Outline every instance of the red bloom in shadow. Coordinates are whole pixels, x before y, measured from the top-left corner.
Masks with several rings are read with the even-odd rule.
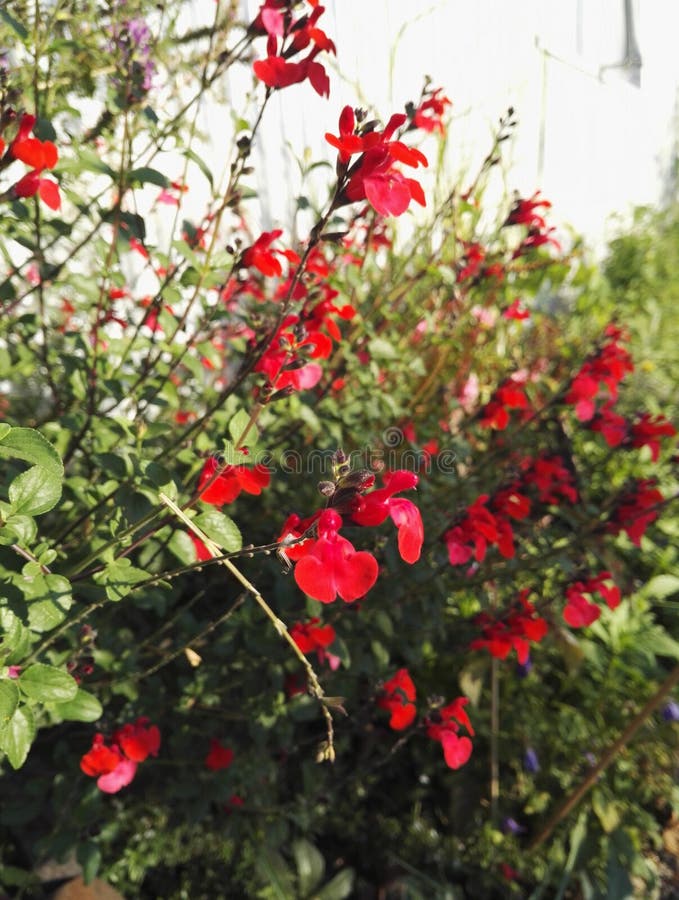
[[[378,706],[392,714],[388,725],[395,730],[401,730],[407,728],[416,718],[416,688],[407,669],[402,667],[392,678],[385,682],[376,702]]]
[[[315,652],[321,664],[327,661],[332,670],[336,670],[340,664],[340,658],[326,650],[336,639],[335,629],[330,625],[320,625],[320,619],[315,617],[304,623],[295,623],[289,630],[290,635],[304,655]]]
[[[548,630],[547,622],[536,614],[535,606],[526,599],[530,590],[524,589],[520,594],[517,603],[506,613],[496,617],[485,612],[476,617],[475,622],[481,626],[482,637],[474,639],[470,644],[471,649],[487,649],[494,658],[505,659],[512,649],[516,650],[518,662],[525,665],[529,656],[530,642],[540,642]]]
[[[468,716],[464,708],[469,701],[467,697],[459,697],[447,706],[434,712],[426,721],[428,736],[441,743],[446,764],[453,769],[459,768],[467,762],[471,755],[473,747],[469,737],[459,735],[459,729],[462,725],[472,737],[474,732]]]
[[[148,726],[148,718],[138,718],[134,724],[126,724],[114,732],[110,744],[107,744],[104,735],[100,733],[94,735],[91,749],[81,758],[80,765],[81,769],[86,775],[98,778],[97,785],[103,793],[116,793],[131,782],[135,776],[138,764],[146,760],[150,754],[157,757],[160,745],[160,732],[156,725]]]
[[[212,771],[218,771],[230,767],[234,758],[234,753],[231,749],[224,747],[216,738],[210,738],[210,749],[204,761],[205,766]]]

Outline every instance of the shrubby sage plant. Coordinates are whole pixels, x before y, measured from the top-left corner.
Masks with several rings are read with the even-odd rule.
[[[0,459],[3,471],[0,501],[0,731],[5,802],[0,817],[9,888],[34,889],[33,865],[74,849],[88,879],[98,871],[138,896],[268,896],[267,880],[296,896],[346,897],[398,890],[445,890],[472,882],[484,896],[508,896],[509,884],[558,884],[563,872],[601,881],[604,863],[625,879],[635,853],[649,885],[654,877],[638,821],[650,834],[653,804],[670,796],[672,761],[664,736],[647,734],[641,751],[630,743],[655,711],[670,730],[678,650],[661,601],[678,588],[669,575],[677,486],[670,469],[675,428],[661,410],[626,407],[624,383],[635,367],[625,323],[576,320],[555,301],[592,291],[584,260],[562,246],[548,220],[550,202],[540,195],[508,198],[490,226],[483,193],[515,124],[513,109],[503,117],[476,178],[442,196],[428,196],[413,174],[429,165],[453,108],[443,88],[426,82],[420,96],[383,120],[347,105],[326,140],[337,154],[325,205],[300,239],[290,224],[261,232],[252,216],[252,151],[271,95],[282,89],[333,97],[326,64],[337,48],[324,29],[324,7],[312,0],[265,0],[252,22],[239,21],[239,4],[216,2],[209,26],[186,28],[180,4],[128,3],[87,3],[87,30],[81,3],[2,11],[3,38],[15,43],[1,86]],[[218,91],[231,67],[252,78],[249,97],[233,97],[234,135],[223,180],[201,158],[195,109]],[[407,251],[394,250],[395,222],[414,202],[428,210]],[[211,187],[200,220],[187,220],[184,201],[199,178]],[[654,775],[640,797],[623,754],[641,754]],[[585,841],[589,849],[579,870],[572,861]],[[164,236],[152,224],[160,209]]]

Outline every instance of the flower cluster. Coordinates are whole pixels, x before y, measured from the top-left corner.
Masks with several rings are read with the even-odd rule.
[[[657,519],[664,497],[657,487],[657,479],[640,479],[635,482],[634,486],[624,492],[618,497],[608,523],[607,530],[615,536],[623,530],[636,546],[640,546],[641,538],[650,524]]]
[[[510,419],[509,410],[521,410],[523,418],[530,415],[530,405],[524,389],[525,377],[521,374],[516,374],[504,381],[495,391],[491,399],[480,411],[480,424],[484,427],[490,427],[503,431],[509,423]]]
[[[58,149],[52,141],[43,141],[30,136],[36,122],[36,117],[25,113],[21,118],[16,136],[9,146],[9,156],[26,164],[31,170],[20,178],[13,186],[11,190],[12,195],[17,198],[28,198],[37,194],[44,203],[53,210],[59,210],[61,203],[58,184],[50,178],[43,177],[44,170],[54,168],[58,160]],[[0,156],[4,153],[5,144],[0,137]]]
[[[441,135],[445,135],[445,126],[443,120],[447,107],[452,105],[450,99],[444,95],[442,87],[433,90],[429,89],[425,90],[421,99],[413,114],[411,127],[429,132],[437,132]]]
[[[622,343],[629,341],[629,335],[621,328],[613,324],[606,327],[605,334],[606,340],[593,356],[585,361],[571,383],[565,397],[565,402],[574,406],[576,417],[582,422],[586,422],[593,418],[597,409],[597,403],[603,387],[606,391],[606,400],[617,401],[618,384],[626,374],[633,371],[634,367],[631,356]]]
[[[472,743],[469,737],[459,735],[460,726],[464,727],[470,736],[474,736],[474,731],[468,716],[464,708],[469,701],[467,697],[460,697],[442,708],[436,709],[424,720],[427,735],[442,744],[445,762],[451,769],[458,769],[468,761],[472,751]],[[390,713],[389,727],[395,730],[402,730],[410,726],[415,720],[417,715],[416,700],[416,687],[407,669],[401,667],[395,675],[383,684],[376,701],[378,707]]]
[[[116,730],[108,742],[102,733],[95,734],[90,750],[81,758],[80,768],[86,775],[97,778],[97,786],[103,793],[115,793],[132,782],[135,776],[139,762],[143,762],[150,756],[157,757],[161,739],[158,727],[154,725],[148,726],[149,718],[139,717],[133,725],[129,723]]]
[[[638,448],[648,446],[650,450],[652,461],[656,462],[659,458],[661,447],[661,438],[676,436],[676,428],[662,415],[653,416],[648,413],[641,414],[633,423],[613,410],[613,403],[609,401],[602,406],[589,422],[588,426],[591,430],[602,434],[609,447]]]
[[[416,702],[416,688],[407,668],[400,668],[393,677],[384,683],[377,699],[378,707],[390,713],[389,727],[395,730],[402,730],[412,724],[417,715]]]
[[[392,140],[395,132],[407,122],[406,114],[393,114],[383,132],[367,129],[375,127],[372,122],[362,130],[358,127],[354,110],[349,106],[345,106],[339,118],[339,137],[326,132],[326,140],[338,150],[338,171],[344,180],[342,199],[344,203],[351,203],[366,199],[378,214],[385,216],[400,215],[406,211],[412,199],[425,207],[426,201],[420,182],[406,177],[395,167],[399,163],[415,168],[428,165],[426,157],[417,149],[408,147],[399,140]],[[360,154],[357,160],[351,165],[351,157]]]
[[[525,665],[529,657],[530,642],[540,642],[548,630],[547,622],[536,613],[535,606],[527,599],[530,593],[529,589],[523,589],[520,593],[517,601],[511,609],[505,613],[495,616],[485,612],[480,614],[474,622],[481,627],[482,637],[474,639],[470,645],[471,649],[487,649],[494,658],[505,659],[513,648],[516,652],[519,664]]]
[[[601,613],[599,606],[587,599],[595,594],[600,595],[610,609],[615,609],[621,603],[620,590],[616,585],[607,583],[613,580],[609,571],[603,571],[597,575],[583,581],[577,581],[568,586],[566,590],[566,598],[567,602],[563,613],[564,619],[571,627],[576,628],[586,627],[598,619]]]
[[[374,483],[374,476],[366,471],[350,472],[341,450],[336,456],[340,461],[337,482],[323,482],[321,487],[328,499],[328,507],[305,520],[294,514],[285,522],[279,541],[290,559],[296,560],[295,579],[299,587],[311,597],[325,603],[333,602],[338,596],[346,602],[351,602],[365,595],[375,583],[378,573],[377,560],[368,551],[356,551],[351,542],[337,533],[343,525],[343,514],[353,523],[362,526],[377,526],[390,517],[398,529],[398,546],[401,557],[411,565],[419,559],[424,536],[422,521],[418,508],[409,500],[393,495],[417,487],[418,476],[403,469],[384,475],[384,487],[365,493]],[[317,535],[300,541],[312,528]]]
[[[324,67],[316,58],[322,52],[336,53],[334,42],[316,25],[325,9],[316,2],[311,2],[314,10],[293,21],[289,3],[284,0],[265,0],[251,26],[253,32],[267,35],[267,55],[265,59],[256,61],[253,66],[255,76],[269,88],[279,89],[308,80],[316,92],[321,96],[329,97],[330,88],[329,79]],[[293,57],[310,47],[309,53],[304,58],[293,61]]]

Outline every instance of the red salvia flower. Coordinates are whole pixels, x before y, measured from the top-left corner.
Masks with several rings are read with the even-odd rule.
[[[40,140],[29,136],[36,122],[35,116],[23,114],[17,135],[9,149],[10,154],[16,159],[31,167],[32,171],[23,176],[13,187],[14,196],[25,198],[33,196],[37,193],[46,205],[55,210],[60,209],[61,201],[57,183],[47,178],[42,177],[42,172],[46,169],[54,168],[58,160],[58,151],[53,142]]]
[[[418,475],[405,470],[397,470],[384,476],[385,487],[356,497],[351,513],[352,520],[362,526],[375,526],[383,523],[390,516],[398,530],[398,542],[399,552],[403,560],[412,564],[419,559],[424,538],[422,519],[418,508],[409,500],[392,496],[397,493],[415,488],[418,482]]]
[[[332,625],[320,625],[320,619],[315,617],[304,623],[296,623],[290,628],[289,633],[303,654],[316,652],[318,659],[321,664],[327,661],[331,669],[338,669],[340,662],[340,658],[326,650],[336,640],[336,633]]]
[[[233,501],[243,491],[250,494],[259,495],[270,482],[270,474],[268,469],[260,464],[251,467],[243,465],[229,466],[222,466],[214,455],[205,461],[198,483],[198,489],[201,501],[217,506],[222,506]]]
[[[649,524],[656,520],[659,514],[658,506],[663,502],[663,496],[657,488],[657,481],[653,479],[644,479],[637,481],[633,488],[623,493],[618,499],[608,524],[608,531],[616,535],[625,530],[630,539],[636,546],[640,546],[641,540]]]
[[[416,716],[416,688],[407,669],[402,667],[392,678],[385,682],[377,699],[377,705],[391,714],[389,725],[393,730],[403,730],[413,722]]]
[[[415,128],[419,128],[431,133],[437,130],[442,136],[445,132],[445,127],[443,121],[443,117],[446,111],[446,108],[452,105],[448,97],[442,94],[443,88],[438,88],[433,91],[427,93],[417,108],[414,114],[412,123]]]
[[[347,167],[352,156],[361,152],[359,159],[350,167],[344,194],[348,202],[355,202],[366,199],[381,216],[400,215],[406,211],[412,199],[424,206],[426,202],[420,183],[404,176],[394,165],[400,163],[411,167],[428,166],[427,158],[418,150],[408,147],[399,140],[391,140],[396,130],[406,122],[407,118],[404,114],[393,114],[383,132],[371,131],[365,134],[355,134],[355,117],[351,106],[346,106],[341,113],[339,123],[340,137],[325,133],[326,140],[339,151],[339,163]]]
[[[351,602],[365,595],[376,583],[378,572],[378,564],[374,557],[366,551],[357,551],[349,541],[337,534],[342,525],[341,515],[329,509],[321,512],[318,521],[318,536],[313,545],[296,564],[294,578],[299,587],[311,597],[325,603],[333,602],[338,595],[346,602]]]
[[[660,437],[672,437],[676,435],[676,431],[672,424],[662,415],[652,416],[645,412],[630,428],[630,445],[635,448],[646,446],[650,447],[652,460],[657,462],[660,451]]]
[[[234,752],[230,748],[224,747],[216,738],[211,738],[209,751],[204,761],[205,766],[212,771],[219,771],[230,767],[234,758]]]
[[[126,724],[113,733],[113,742],[119,746],[127,758],[135,762],[144,762],[150,754],[157,757],[160,745],[160,732],[157,726],[153,725],[149,726],[149,719],[145,717],[139,717],[134,724]]]
[[[464,708],[468,702],[468,697],[459,697],[450,704],[443,708],[434,712],[427,720],[427,732],[428,736],[441,743],[446,764],[453,769],[458,769],[467,762],[471,755],[473,747],[469,737],[459,735],[459,727],[463,726],[471,736],[475,734],[468,716]]]
[[[482,613],[474,621],[481,626],[482,637],[473,640],[470,645],[471,649],[487,649],[494,658],[505,659],[513,648],[516,652],[518,663],[525,664],[529,656],[530,642],[539,642],[546,635],[548,628],[546,621],[536,614],[535,607],[527,599],[530,590],[524,589],[520,594],[517,602],[508,613],[496,617],[488,613]]]

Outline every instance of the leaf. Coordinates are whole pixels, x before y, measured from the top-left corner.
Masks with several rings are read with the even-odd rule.
[[[390,343],[382,338],[373,338],[368,345],[368,349],[370,356],[376,359],[394,359],[397,355],[396,351]]]
[[[303,839],[293,842],[292,848],[297,870],[299,882],[299,891],[304,896],[308,895],[322,880],[325,870],[325,862],[321,853],[308,841]]]
[[[41,632],[49,631],[64,620],[66,613],[70,608],[73,602],[70,582],[63,576],[52,574],[45,575],[41,573],[33,574],[29,568],[34,564],[28,563],[22,571],[22,576],[15,581],[17,585],[24,593],[29,604],[28,613],[28,620],[30,628],[34,631]]]
[[[225,514],[215,509],[211,509],[200,514],[192,521],[215,543],[227,553],[238,552],[242,547],[242,537],[236,524]]]
[[[62,489],[61,476],[57,475],[51,471],[36,465],[16,477],[9,486],[9,497],[13,513],[32,516],[43,514],[53,508],[59,501]]]
[[[167,177],[157,170],[150,167],[140,167],[129,172],[127,176],[128,183],[132,185],[136,183],[141,184],[149,183],[154,184],[162,188],[168,187],[170,183]]]
[[[76,857],[78,862],[82,867],[82,875],[84,884],[87,885],[91,883],[98,873],[101,863],[102,855],[98,844],[92,841],[85,841],[77,846]],[[83,894],[91,894],[100,893],[90,888],[88,891],[83,890]]]
[[[53,446],[35,429],[19,427],[14,427],[0,438],[0,456],[19,458],[34,465],[38,465],[60,477],[63,477],[63,464],[59,455]]]
[[[12,16],[0,5],[0,18],[4,20],[6,24],[12,28],[22,41],[26,41],[28,37],[28,32],[24,25]]]
[[[228,426],[229,433],[234,443],[237,445],[250,421],[250,415],[244,410],[239,410],[231,419]],[[256,438],[258,433],[254,426],[248,430],[247,438],[252,438],[252,442],[256,442]]]
[[[8,724],[0,729],[0,749],[6,753],[10,763],[15,770],[20,768],[24,763],[35,735],[35,725],[32,714],[29,709],[24,707],[16,710]]]
[[[260,851],[256,864],[257,869],[262,877],[266,878],[272,886],[274,895],[279,900],[288,900],[296,894],[293,888],[293,875],[280,854],[264,846]]]
[[[68,701],[74,698],[78,691],[78,685],[74,678],[66,672],[53,666],[40,663],[35,663],[23,671],[18,679],[18,683],[21,689],[30,699],[45,702],[61,702]]]
[[[0,683],[0,727],[4,726],[13,715],[19,703],[19,690],[14,681],[7,679],[3,679]]]
[[[679,592],[679,576],[668,574],[663,574],[652,577],[642,589],[643,595],[649,595],[657,599],[663,599],[675,593]]]
[[[592,796],[592,808],[598,819],[605,833],[610,834],[617,828],[620,822],[620,813],[617,804],[611,800],[606,798],[602,792],[598,790],[594,790]]]
[[[177,558],[183,565],[189,565],[197,561],[197,556],[194,544],[189,535],[185,531],[177,530],[173,532],[168,544],[168,548]]]
[[[183,151],[184,156],[194,162],[205,176],[212,188],[213,186],[214,180],[211,172],[199,155],[189,148],[188,148]]]
[[[314,900],[344,900],[351,895],[354,887],[355,873],[353,869],[349,868],[342,870],[334,877],[319,891],[314,896]]]
[[[78,689],[74,697],[67,701],[59,703],[55,705],[55,710],[64,720],[87,722],[94,722],[101,718],[103,711],[102,705],[94,695],[82,689]]]
[[[99,584],[104,586],[108,599],[114,602],[118,602],[130,593],[134,585],[146,580],[148,576],[145,571],[132,566],[129,559],[123,558],[109,563],[104,570],[94,576],[94,580]]]

